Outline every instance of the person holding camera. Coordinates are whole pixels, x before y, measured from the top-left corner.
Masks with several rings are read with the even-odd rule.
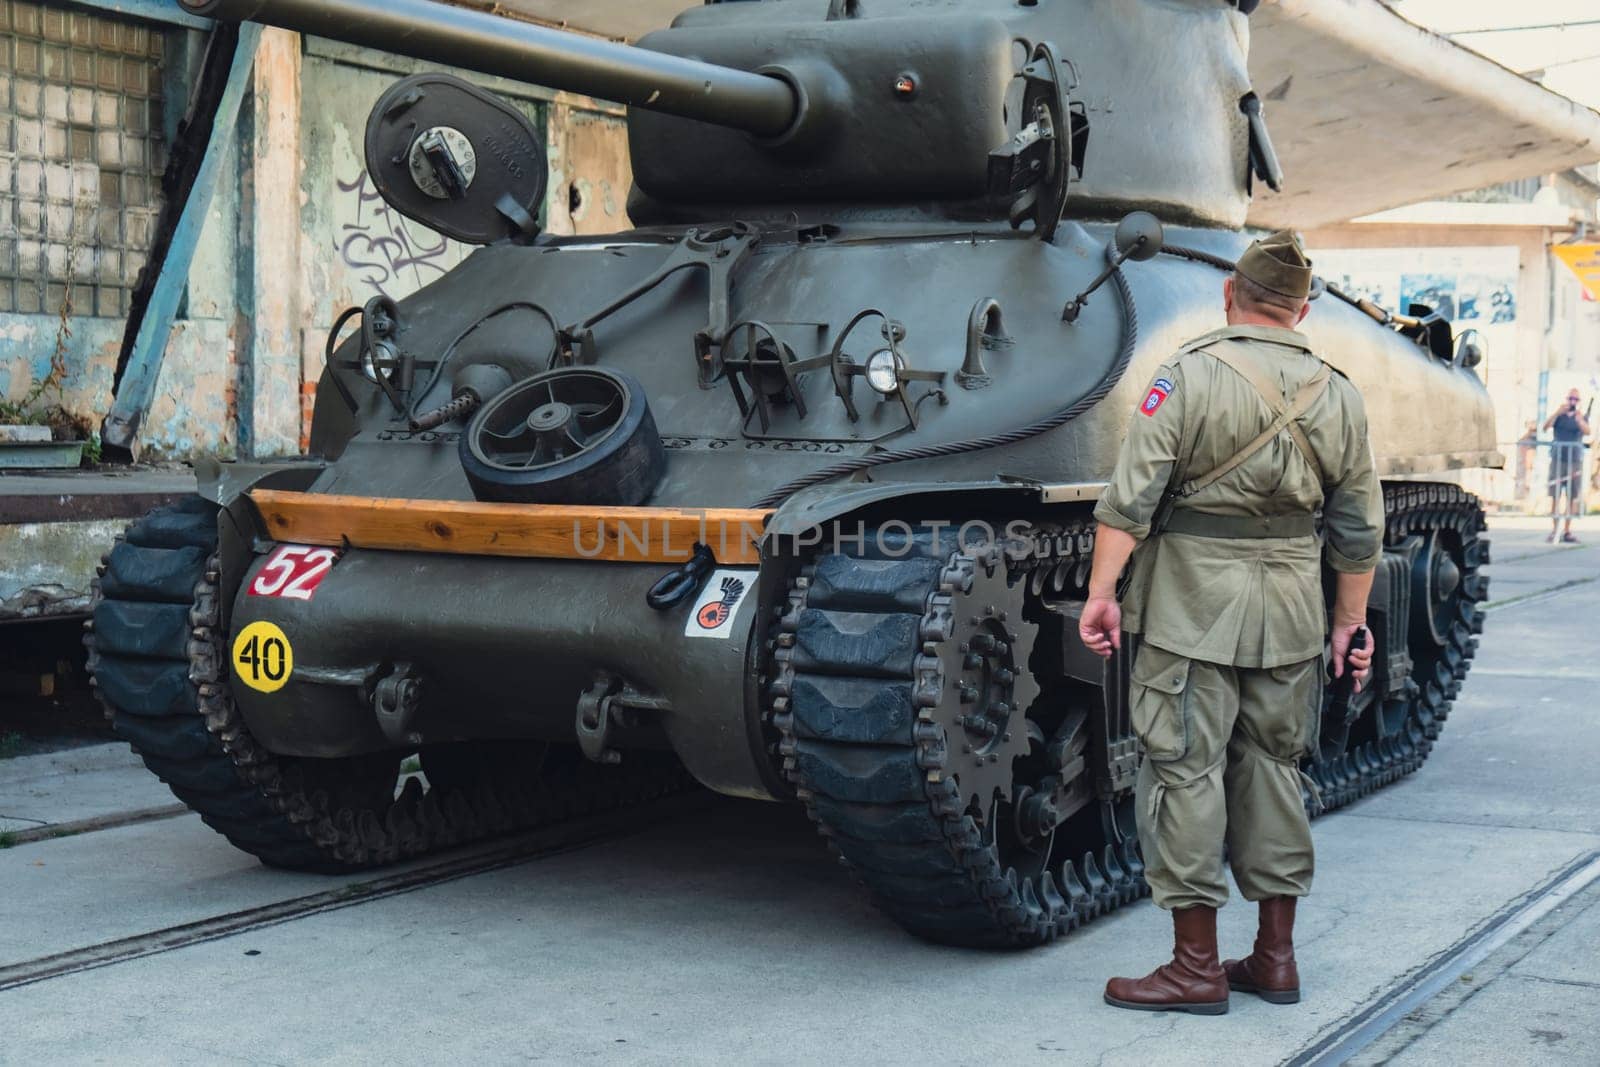
[[[1565,404],[1549,417],[1543,428],[1553,434],[1549,475],[1549,492],[1552,510],[1552,530],[1546,541],[1550,543],[1560,543],[1573,544],[1579,543],[1571,530],[1572,520],[1582,507],[1583,441],[1591,432],[1590,423],[1586,412],[1580,411],[1581,396],[1577,388],[1568,392]],[[1563,492],[1567,500],[1565,514],[1560,504]]]

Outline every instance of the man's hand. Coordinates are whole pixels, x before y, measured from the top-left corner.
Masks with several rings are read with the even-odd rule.
[[[1091,596],[1086,603],[1080,619],[1079,634],[1084,644],[1090,651],[1103,658],[1109,658],[1115,650],[1120,650],[1121,618],[1120,606],[1114,596]]]
[[[1366,625],[1361,622],[1335,626],[1332,635],[1332,647],[1333,669],[1336,678],[1341,677],[1347,668],[1354,671],[1355,683],[1354,688],[1357,692],[1361,691],[1370,673],[1373,652],[1370,631],[1364,647],[1357,649],[1350,648],[1355,631]]]
[[[1115,594],[1118,579],[1138,544],[1131,534],[1101,522],[1097,528],[1087,601],[1080,619],[1080,637],[1087,648],[1102,658],[1107,658],[1120,649],[1122,613]]]

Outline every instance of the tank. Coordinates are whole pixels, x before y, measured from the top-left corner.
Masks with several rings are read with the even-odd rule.
[[[1076,638],[1095,533],[1092,511],[1150,372],[1185,341],[1222,324],[1221,281],[1250,237],[1242,229],[1254,182],[1285,183],[1246,64],[1249,4],[1212,0],[766,0],[707,4],[628,47],[419,0],[183,0],[219,20],[249,19],[628,103],[634,229],[597,239],[540,232],[546,170],[538,132],[490,94],[446,74],[408,77],[376,102],[364,147],[374,182],[394,209],[482,249],[412,298],[351,309],[331,329],[307,456],[292,461],[201,465],[201,496],[136,522],[106,558],[89,637],[92,673],[117,729],[182,800],[239,847],[276,866],[344,872],[694,788],[801,806],[887,915],[918,936],[964,946],[1037,946],[1145,893],[1131,797],[1139,757],[1126,702],[1132,642],[1105,664]],[[1387,540],[1371,604],[1374,680],[1354,701],[1329,693],[1306,772],[1334,808],[1419,768],[1437,739],[1477,647],[1489,554],[1480,503],[1458,485],[1462,471],[1499,465],[1477,341],[1420,305],[1388,312],[1321,285],[1305,329],[1322,355],[1363,389],[1387,500]]]

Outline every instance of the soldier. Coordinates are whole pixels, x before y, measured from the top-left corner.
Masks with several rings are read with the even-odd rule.
[[[1143,979],[1112,978],[1104,998],[1119,1008],[1225,1014],[1230,987],[1281,1004],[1300,999],[1291,935],[1296,903],[1312,886],[1313,850],[1297,764],[1318,731],[1327,617],[1322,593],[1321,557],[1338,573],[1331,635],[1334,673],[1354,670],[1358,686],[1369,670],[1371,649],[1352,649],[1382,550],[1383,507],[1361,397],[1350,381],[1320,361],[1296,327],[1308,311],[1312,267],[1294,234],[1281,231],[1251,245],[1222,289],[1228,326],[1193,341],[1158,369],[1137,410],[1109,485],[1095,512],[1099,525],[1081,637],[1088,648],[1105,658],[1121,647],[1121,631],[1143,635],[1131,674],[1130,715],[1145,752],[1136,788],[1139,838],[1155,903],[1174,913],[1174,959]],[[1260,926],[1252,955],[1219,964],[1215,913],[1228,897],[1221,863],[1224,842],[1242,895],[1260,905]],[[1125,617],[1115,587],[1131,555]],[[1326,532],[1325,553],[1314,534],[1314,513],[1321,508]]]

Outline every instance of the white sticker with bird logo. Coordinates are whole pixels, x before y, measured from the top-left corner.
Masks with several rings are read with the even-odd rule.
[[[739,607],[754,588],[756,570],[716,570],[702,589],[686,624],[685,635],[689,637],[727,638],[731,635]]]

